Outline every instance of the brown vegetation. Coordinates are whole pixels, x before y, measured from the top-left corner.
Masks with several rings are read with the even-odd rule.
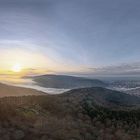
[[[4,97],[15,96],[21,96],[36,95],[41,95],[45,93],[32,89],[19,87],[13,86],[2,84],[0,82],[0,97]]]
[[[95,105],[92,101],[87,98],[81,98],[78,100],[76,99],[80,97],[72,97],[68,96],[61,94],[63,95],[50,95],[42,96],[8,97],[0,99],[0,135],[2,140],[140,140],[140,111],[138,110],[132,111],[134,110],[126,111],[115,111]]]

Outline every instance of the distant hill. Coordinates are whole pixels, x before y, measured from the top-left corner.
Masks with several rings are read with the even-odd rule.
[[[95,103],[93,104],[99,105],[105,107],[105,106],[110,108],[111,107],[132,107],[139,106],[140,104],[140,97],[134,96],[135,95],[130,95],[125,93],[113,90],[108,89],[101,87],[86,87],[88,88],[83,88],[73,89],[69,91],[59,95],[55,95],[56,99],[57,98],[61,97],[62,101],[64,99],[72,100],[71,99],[75,102],[82,102],[84,99],[84,101],[89,100],[93,102]],[[0,97],[16,96],[20,96],[37,95],[47,95],[47,94],[37,90],[33,89],[20,87],[12,86],[0,83]],[[48,95],[48,97],[51,96],[53,95]]]
[[[83,88],[73,89],[69,91],[62,94],[55,96],[58,97],[60,96],[63,100],[63,98],[67,98],[68,100],[73,99],[75,103],[76,102],[85,100],[89,100],[93,102],[98,105],[102,106],[111,107],[139,107],[140,105],[140,97],[132,95],[131,95],[121,92],[113,90],[111,90],[101,87],[86,87],[88,88]],[[0,82],[0,97],[13,96],[20,96],[37,95],[45,95],[47,94],[40,91],[28,88],[19,87],[2,84]]]
[[[99,80],[94,79],[90,79],[78,77],[71,76],[59,75],[40,75],[42,76],[38,76],[32,77],[33,79],[38,85],[49,88],[58,88],[71,89],[75,88],[90,87],[105,87],[106,85],[105,83]]]
[[[21,96],[36,95],[41,95],[46,93],[43,93],[43,92],[32,89],[19,87],[13,86],[8,85],[0,83],[0,97],[13,96]]]

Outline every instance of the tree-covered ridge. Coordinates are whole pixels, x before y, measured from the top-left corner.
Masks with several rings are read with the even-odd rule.
[[[15,140],[61,140],[140,140],[140,109],[134,109],[128,107],[124,108],[116,105],[114,109],[107,106],[103,106],[103,104],[98,104],[95,101],[93,94],[95,92],[89,93],[90,89],[78,89],[59,95],[51,95],[35,96],[13,97],[0,98],[0,135],[3,140],[8,140],[6,139]],[[84,90],[84,93],[80,92]]]

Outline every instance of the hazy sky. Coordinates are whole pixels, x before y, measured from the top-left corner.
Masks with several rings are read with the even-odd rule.
[[[15,63],[21,63],[24,68],[32,70],[41,69],[48,71],[61,72],[63,73],[72,72],[76,73],[83,72],[91,74],[140,74],[140,0],[0,0],[0,69],[8,69]]]

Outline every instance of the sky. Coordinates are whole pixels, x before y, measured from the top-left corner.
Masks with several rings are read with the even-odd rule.
[[[101,75],[140,75],[140,7],[140,0],[0,0],[0,75],[11,74],[11,69],[16,65],[21,65],[22,71],[28,75],[31,74],[59,73],[60,74],[78,74]]]

